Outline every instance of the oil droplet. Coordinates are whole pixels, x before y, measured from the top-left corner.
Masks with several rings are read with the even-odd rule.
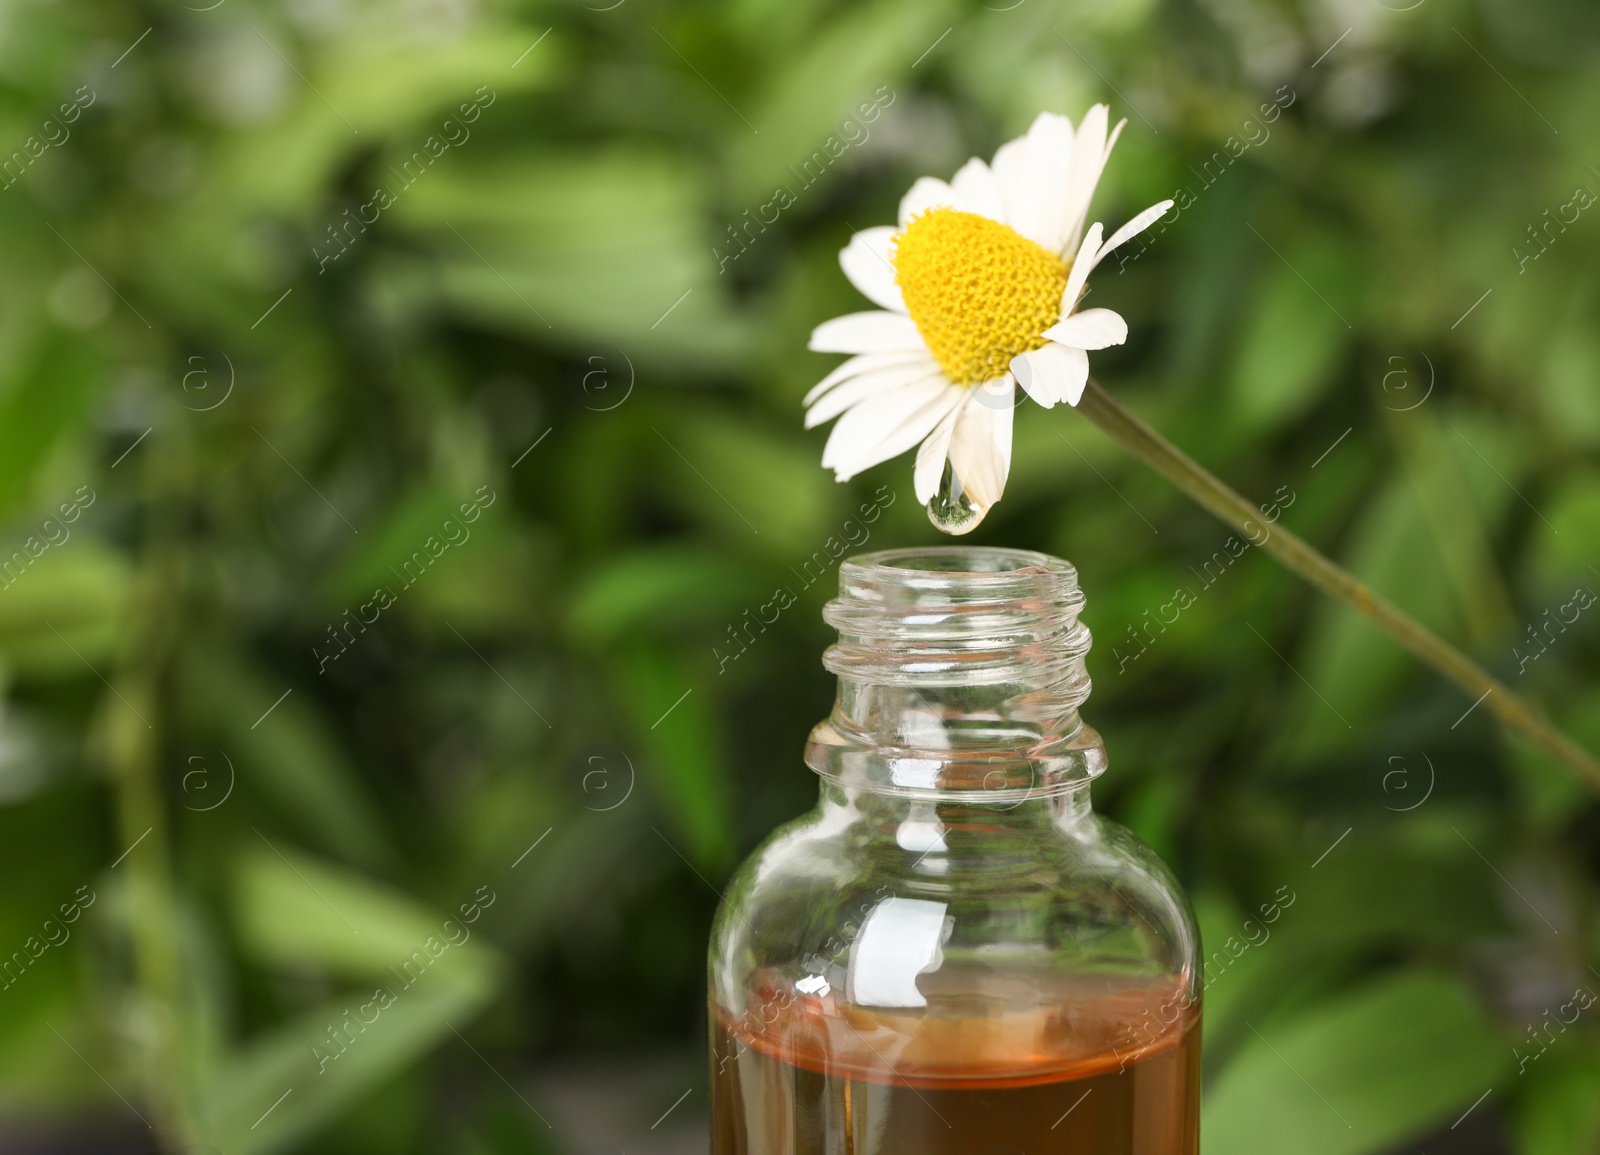
[[[951,464],[947,459],[938,490],[925,507],[930,522],[943,533],[960,536],[970,532],[980,524],[987,513],[987,509],[974,506],[962,488]]]

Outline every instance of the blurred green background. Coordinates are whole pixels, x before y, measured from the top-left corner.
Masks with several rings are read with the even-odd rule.
[[[704,1151],[703,944],[720,883],[760,836],[815,797],[799,751],[833,691],[819,663],[837,552],[933,541],[903,458],[841,487],[818,467],[824,432],[802,432],[799,399],[835,360],[803,352],[811,325],[863,307],[835,263],[852,230],[890,221],[908,183],[991,151],[1046,108],[1078,115],[1097,99],[1131,120],[1090,217],[1112,224],[1169,195],[1181,206],[1093,285],[1134,327],[1127,346],[1095,356],[1100,379],[1179,444],[1600,747],[1600,571],[1600,12],[1582,0],[818,2],[223,0],[0,4],[0,688],[0,1151],[613,1153]],[[1228,532],[1069,411],[1022,406],[1009,494],[974,540],[1047,549],[1079,565],[1097,642],[1089,707],[1114,756],[1094,799],[1172,861],[1201,909],[1208,951],[1205,1145],[1210,1154],[1600,1150],[1599,811],[1591,794],[1501,735],[1462,695],[1252,549],[1232,557]],[[783,587],[798,601],[769,627],[752,616]]]

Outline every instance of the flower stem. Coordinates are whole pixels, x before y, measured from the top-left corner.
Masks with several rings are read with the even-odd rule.
[[[189,441],[173,436],[162,454],[144,456],[140,495],[149,534],[131,609],[131,634],[124,661],[111,686],[114,699],[106,700],[106,755],[114,791],[121,848],[128,848],[118,870],[126,875],[135,1005],[132,1011],[143,1028],[132,1037],[132,1063],[141,1074],[156,1136],[163,1151],[186,1152],[205,1150],[196,1094],[203,1056],[197,1053],[193,984],[184,950],[171,824],[172,802],[165,784],[164,763],[170,734],[169,669],[181,638],[190,585],[189,523],[193,516],[181,495],[196,492]]]
[[[1246,534],[1256,544],[1326,594],[1351,607],[1464,690],[1476,703],[1481,703],[1505,725],[1575,773],[1589,785],[1600,791],[1600,761],[1541,717],[1531,705],[1461,652],[1386,600],[1279,523],[1268,528],[1258,509],[1138,418],[1091,378],[1077,409],[1095,425],[1223,521]],[[1266,530],[1265,539],[1255,541]]]

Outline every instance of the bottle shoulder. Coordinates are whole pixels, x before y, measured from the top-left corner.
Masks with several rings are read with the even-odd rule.
[[[1107,886],[1121,878],[1139,882],[1141,894],[1166,893],[1186,909],[1187,903],[1169,867],[1154,850],[1124,826],[1091,811],[1060,822],[1034,822],[1004,831],[977,807],[953,820],[949,814],[909,814],[895,819],[834,813],[821,806],[776,828],[747,857],[734,874],[724,906],[736,896],[763,900],[796,889],[858,886],[868,881],[918,891],[982,894],[1023,893],[1065,882],[1094,886],[1097,879]]]
[[[1121,825],[1087,811],[1061,821],[1039,820],[1007,825],[977,806],[954,815],[946,808],[890,816],[824,805],[774,831],[740,867],[726,891],[713,936],[713,960],[740,955],[777,959],[786,953],[832,959],[849,950],[870,919],[939,918],[942,940],[988,956],[1046,954],[1058,964],[1076,953],[1083,968],[1104,962],[1172,974],[1186,969],[1198,957],[1198,937],[1191,909],[1169,868],[1154,851]]]
[[[978,808],[904,807],[897,814],[825,805],[778,830],[750,856],[727,890],[713,931],[709,972],[713,1017],[739,1045],[872,1071],[892,1049],[896,1072],[990,1071],[1018,1078],[1055,1077],[1084,1063],[1116,1063],[1176,1046],[1199,1021],[1198,938],[1192,913],[1171,873],[1154,852],[1121,826],[1085,811],[1058,822],[1042,810],[1021,821]]]

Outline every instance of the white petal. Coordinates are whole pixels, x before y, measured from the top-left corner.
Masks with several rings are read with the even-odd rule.
[[[1090,108],[1080,124],[1072,152],[1070,172],[1062,198],[1060,219],[1061,239],[1054,251],[1063,252],[1078,245],[1091,201],[1104,167],[1108,153],[1106,148],[1108,111],[1106,104],[1097,104]]]
[[[965,404],[970,403],[970,398],[965,398],[943,417],[933,431],[922,443],[917,453],[914,472],[914,492],[919,503],[925,505],[935,497],[942,478],[955,425]]]
[[[918,362],[904,363],[858,375],[832,389],[812,406],[806,413],[803,427],[810,429],[832,419],[858,403],[893,388],[920,381],[932,379],[942,379],[942,371],[930,358],[927,363]]]
[[[811,389],[802,401],[802,406],[809,406],[827,390],[858,375],[893,365],[921,362],[936,368],[937,364],[925,349],[918,351],[902,351],[862,354],[850,358],[831,371],[815,386]]]
[[[1097,222],[1090,226],[1073,260],[1067,281],[1062,294],[1060,311],[1062,315],[1069,315],[1074,311],[1093,266],[1102,235],[1102,225]]]
[[[961,401],[965,391],[942,380],[920,382],[898,387],[861,403],[844,414],[835,426],[824,449],[823,466],[834,470],[838,481],[846,481],[860,472],[909,450],[925,438],[948,412]]]
[[[1005,206],[1005,215],[1001,222],[1015,228],[1020,215],[1025,195],[1025,171],[1027,160],[1027,138],[1023,136],[1008,142],[997,150],[991,167]]]
[[[1106,141],[1103,156],[1103,163],[1108,162],[1117,141],[1128,122],[1127,118],[1123,118],[1113,127]]]
[[[1074,135],[1071,122],[1065,117],[1049,113],[1040,113],[1027,134],[1021,194],[1017,200],[1018,213],[1010,223],[1013,229],[1053,253],[1060,254],[1065,240],[1065,212],[1071,167],[1075,162]]]
[[[1002,224],[1006,223],[1006,210],[999,184],[994,173],[981,159],[971,158],[953,177],[951,186],[965,210],[985,216]]]
[[[949,454],[953,469],[959,477],[970,502],[985,511],[1002,497],[1008,475],[1011,455],[1015,381],[1009,373],[973,389],[955,424]]]
[[[889,248],[897,230],[888,225],[865,230],[854,235],[839,257],[841,267],[852,284],[865,296],[879,306],[900,313],[907,312],[899,287],[896,283],[894,266],[889,258]]]
[[[812,333],[808,347],[816,352],[861,353],[920,350],[926,347],[918,330],[909,317],[898,313],[869,311],[844,315],[822,323]]]
[[[925,404],[935,391],[922,381],[896,387],[862,402],[844,414],[829,434],[822,457],[822,466],[832,469],[840,460],[852,458],[869,449]]]
[[[1088,357],[1083,350],[1056,344],[1049,344],[1040,349],[1023,353],[1011,361],[1011,368],[1016,378],[1034,401],[1047,409],[1062,401],[1075,406],[1084,389],[1088,372]]]
[[[944,181],[929,177],[922,177],[917,179],[900,203],[898,220],[901,228],[905,227],[913,217],[929,209],[937,207],[959,207],[958,198],[953,188]]]
[[[1115,232],[1098,251],[1090,264],[1091,269],[1113,250],[1133,237],[1144,231],[1163,216],[1175,203],[1169,199],[1152,206],[1138,214]]]
[[[1102,308],[1094,308],[1074,313],[1045,331],[1042,335],[1062,345],[1082,350],[1095,350],[1124,343],[1129,332],[1125,320],[1114,311]]]

